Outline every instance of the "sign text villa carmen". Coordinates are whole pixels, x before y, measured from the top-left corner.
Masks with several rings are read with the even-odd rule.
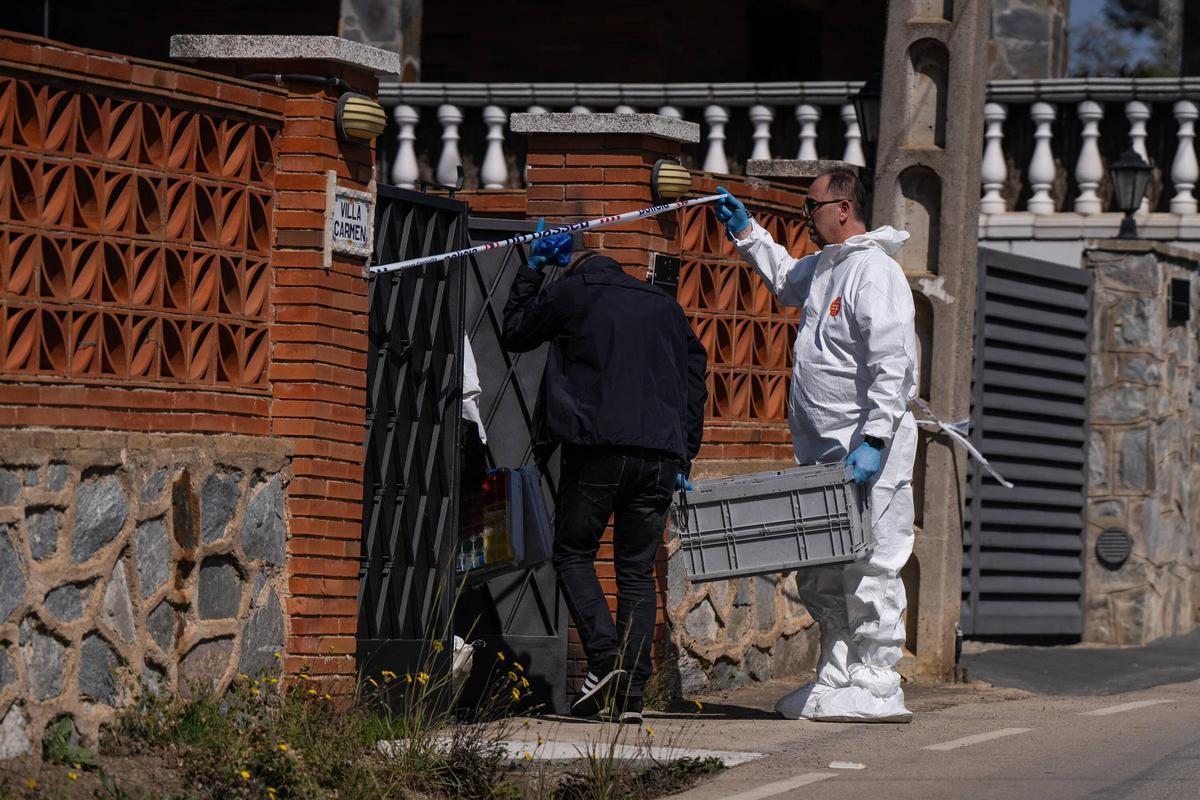
[[[326,267],[332,253],[336,253],[369,258],[373,251],[374,205],[374,192],[362,192],[337,185],[335,173],[330,172],[328,182],[326,224]]]

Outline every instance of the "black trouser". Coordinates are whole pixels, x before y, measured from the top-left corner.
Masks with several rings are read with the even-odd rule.
[[[652,670],[651,651],[656,615],[654,560],[661,543],[678,468],[677,461],[656,451],[568,446],[563,452],[561,485],[555,519],[554,561],[558,582],[581,639],[591,668],[604,658],[622,652],[622,665],[630,674],[629,695],[640,696]],[[615,516],[613,541],[618,604],[615,625],[594,568],[599,542],[610,516]]]

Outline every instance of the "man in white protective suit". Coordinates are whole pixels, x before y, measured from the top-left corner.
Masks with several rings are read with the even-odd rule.
[[[849,564],[808,568],[797,571],[797,592],[821,627],[821,652],[817,680],[783,697],[775,708],[783,717],[835,721],[910,722],[896,666],[902,655],[906,595],[899,573],[912,552],[914,512],[911,483],[918,431],[908,405],[917,388],[917,356],[912,295],[902,269],[892,257],[909,236],[888,226],[865,231],[865,190],[854,172],[835,168],[814,180],[804,206],[810,237],[822,250],[796,260],[750,217],[743,204],[723,189],[716,210],[742,258],[755,268],[781,304],[804,309],[795,342],[793,374],[789,398],[789,419],[797,464],[847,461],[857,482],[868,485],[875,546],[871,557]]]

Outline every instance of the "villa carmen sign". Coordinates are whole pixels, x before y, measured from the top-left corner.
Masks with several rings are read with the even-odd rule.
[[[335,196],[332,224],[332,233],[334,248],[340,251],[347,250],[364,249],[370,247],[370,227],[371,203],[367,200],[361,200],[340,192]]]
[[[374,205],[375,201],[374,191],[366,192],[346,188],[336,184],[336,173],[330,171],[327,186],[326,240],[326,267],[330,266],[331,253],[336,253],[368,258],[373,254]]]

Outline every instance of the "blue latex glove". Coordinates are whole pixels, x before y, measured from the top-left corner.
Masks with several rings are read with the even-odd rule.
[[[675,491],[691,491],[694,487],[688,480],[682,471],[677,473]]]
[[[716,202],[714,209],[717,217],[726,226],[727,232],[731,238],[736,238],[736,234],[749,227],[750,223],[749,213],[743,203],[722,187],[718,187],[717,192],[724,196]]]
[[[569,260],[573,245],[571,233],[562,233],[535,240],[532,244],[528,263],[531,268],[539,270],[548,263],[553,263],[560,267],[566,266]],[[540,217],[537,229],[538,233],[545,230],[545,219]]]
[[[846,465],[853,468],[853,478],[856,483],[862,484],[870,480],[879,472],[881,464],[881,452],[868,444],[863,443],[848,457]]]

